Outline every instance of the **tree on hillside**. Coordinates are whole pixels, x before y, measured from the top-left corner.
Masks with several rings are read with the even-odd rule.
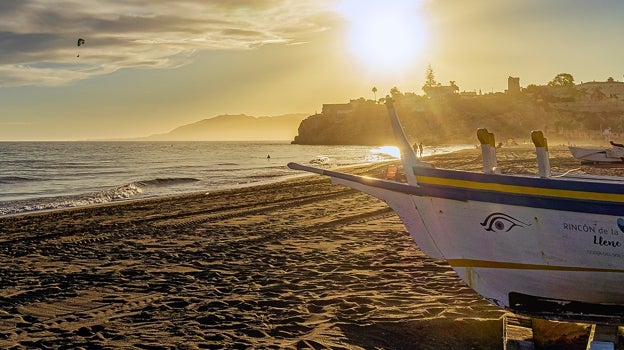
[[[548,86],[555,87],[559,86],[564,87],[573,87],[574,85],[574,79],[572,75],[568,73],[560,73],[555,76],[553,80],[548,83]]]
[[[426,70],[426,76],[425,83],[423,87],[423,90],[426,86],[427,87],[437,86],[438,84],[435,79],[435,76],[432,68],[430,64],[429,64]]]
[[[431,65],[428,65],[427,69],[426,70],[426,76],[425,85],[428,86],[434,86],[438,84],[435,79],[435,76]]]
[[[377,101],[376,96],[376,92],[378,91],[376,87],[374,87],[373,86],[372,91],[374,95],[374,100]]]
[[[530,84],[525,88],[522,90],[527,94],[535,95],[536,94],[540,93],[541,88],[535,84]]]
[[[396,86],[392,88],[391,87],[390,93],[393,99],[396,100],[398,96],[399,97],[403,95]]]
[[[435,79],[435,76],[432,68],[430,64],[429,64],[426,70],[426,74],[425,83],[422,88],[426,95],[430,96],[432,92],[434,90],[433,88],[440,86],[440,82],[439,84]]]
[[[459,92],[459,87],[457,86],[455,81],[450,81],[450,85],[454,92]]]

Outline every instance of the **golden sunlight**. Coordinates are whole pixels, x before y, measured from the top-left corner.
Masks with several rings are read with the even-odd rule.
[[[419,56],[423,54],[426,38],[424,22],[418,7],[418,1],[410,0],[398,0],[386,3],[377,1],[345,0],[340,3],[338,10],[350,21],[349,42],[351,51],[365,64],[374,69],[404,69]]]

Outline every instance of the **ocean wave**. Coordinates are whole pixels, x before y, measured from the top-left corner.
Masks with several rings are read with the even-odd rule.
[[[0,203],[0,215],[8,215],[32,212],[54,210],[103,204],[115,201],[131,199],[143,193],[141,187],[134,184],[128,184],[101,191],[88,193],[79,195],[40,198],[29,200],[15,201]]]
[[[310,164],[321,165],[331,165],[333,162],[334,161],[330,158],[326,156],[317,156],[315,157],[309,161]]]
[[[260,179],[258,180],[265,179],[270,179],[275,178],[282,177],[289,174],[289,173],[285,171],[286,172],[274,173],[258,174],[252,175],[247,178],[252,179]]]
[[[37,181],[40,180],[36,178],[17,176],[0,176],[0,184],[13,184],[25,182]]]
[[[185,184],[199,181],[201,180],[194,178],[155,178],[155,179],[140,181],[136,182],[135,184],[140,187],[154,187],[173,186],[181,184]]]
[[[40,198],[28,200],[5,202],[0,202],[0,215],[10,215],[30,212],[54,210],[102,204],[136,198],[144,194],[144,192],[150,188],[172,186],[200,181],[199,179],[191,178],[156,178],[149,180],[139,181],[99,191],[76,195]]]
[[[393,160],[397,160],[397,157],[388,154],[378,153],[373,153],[375,154],[370,154],[365,157],[365,161],[368,162],[379,162]]]

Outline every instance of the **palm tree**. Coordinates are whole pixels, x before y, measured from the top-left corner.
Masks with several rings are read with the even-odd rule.
[[[459,88],[456,84],[455,81],[450,81],[450,86],[453,90],[453,92],[459,92]]]
[[[377,89],[378,88],[374,87],[373,86],[372,91],[374,95],[374,99],[376,102],[376,95]]]

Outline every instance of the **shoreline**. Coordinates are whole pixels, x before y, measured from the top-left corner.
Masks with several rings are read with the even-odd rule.
[[[326,177],[313,175],[276,183],[207,193],[196,193],[13,216],[0,218],[0,319],[0,348],[62,347],[153,348],[330,348],[334,349],[409,348],[502,349],[502,316],[505,312],[488,303],[465,285],[445,262],[426,257],[415,244],[394,212],[379,200],[341,186],[332,186]],[[536,167],[534,148],[520,147],[499,150],[499,164],[504,172],[532,172]],[[473,149],[427,157],[436,167],[481,170],[480,150]],[[576,349],[586,335],[584,325],[555,324],[562,329],[549,341]],[[578,167],[590,172],[573,159],[566,148],[551,148],[553,172]],[[386,164],[375,163],[349,172],[377,175]],[[622,173],[622,168],[597,170]]]
[[[313,174],[302,172],[299,174],[292,174],[278,178],[280,179],[259,181],[250,183],[232,185],[229,187],[188,192],[177,193],[125,199],[114,200],[102,203],[93,203],[89,204],[55,208],[26,211],[15,213],[0,215],[0,219],[5,218],[10,218],[16,216],[40,214],[41,213],[52,213],[58,211],[86,209],[103,206],[128,204],[137,201],[144,201],[166,199],[173,197],[199,196],[212,193],[216,193],[224,191],[233,191],[242,190],[248,188],[268,186],[285,182],[297,181],[302,178],[316,176]],[[399,161],[401,160],[387,160],[383,161],[348,165],[335,168],[331,168],[331,170],[342,171],[354,170],[381,167],[385,164]],[[51,200],[57,198],[64,198],[68,196],[59,196],[57,197],[43,197],[39,199]],[[3,203],[21,202],[29,200],[16,200],[14,201],[6,201]]]
[[[275,164],[269,162],[261,166],[257,164],[248,169],[236,163],[230,163],[220,160],[215,168],[199,159],[191,160],[198,166],[196,174],[186,171],[164,174],[150,168],[147,175],[127,170],[122,170],[133,176],[122,176],[115,180],[108,179],[99,185],[92,186],[79,176],[54,190],[45,187],[45,183],[37,183],[25,188],[28,178],[39,178],[35,173],[28,176],[17,175],[14,179],[11,174],[0,178],[0,183],[4,184],[7,192],[0,200],[0,216],[37,212],[95,205],[112,202],[122,202],[128,200],[155,198],[170,195],[189,194],[201,192],[240,188],[278,182],[299,177],[304,173],[285,168],[287,162],[296,161],[309,162],[314,165],[316,161],[321,161],[320,156],[312,156],[309,149],[301,158],[293,158],[292,149],[287,151],[285,157],[278,154]],[[326,150],[331,157],[327,163],[316,165],[333,169],[348,169],[353,166],[363,166],[380,162],[392,161],[392,151],[381,147],[373,149],[367,148],[365,153],[354,145],[342,155],[335,149]],[[440,153],[449,152],[465,146],[445,146],[436,150]],[[232,171],[223,170],[231,165],[236,165]],[[107,173],[106,167],[94,167]],[[10,185],[11,181],[18,181],[14,186]],[[257,167],[258,173],[253,173],[253,168]],[[9,183],[4,183],[4,179],[8,179]]]

